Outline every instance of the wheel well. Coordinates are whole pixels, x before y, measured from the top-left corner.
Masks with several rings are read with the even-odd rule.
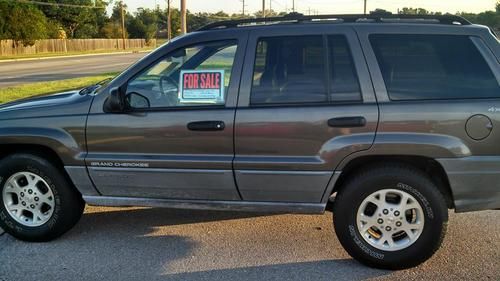
[[[10,155],[20,153],[26,153],[36,155],[44,158],[48,160],[59,168],[63,168],[64,170],[64,165],[62,161],[55,151],[48,147],[42,145],[28,144],[4,144],[0,146],[0,160]]]
[[[20,153],[25,153],[35,155],[43,158],[47,160],[57,167],[63,174],[71,185],[78,191],[74,185],[73,181],[69,176],[64,168],[64,165],[61,159],[55,151],[49,147],[41,145],[31,144],[2,144],[0,147],[0,160],[10,155]]]
[[[365,168],[371,166],[378,164],[397,163],[413,167],[422,171],[429,175],[430,178],[436,185],[445,198],[448,208],[453,209],[454,207],[453,196],[447,175],[441,164],[434,159],[420,156],[363,156],[350,161],[342,170],[342,172],[334,187],[332,194],[340,189],[348,178],[352,175]]]

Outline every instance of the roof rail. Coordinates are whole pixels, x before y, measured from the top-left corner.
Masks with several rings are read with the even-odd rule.
[[[404,22],[408,20],[412,20],[412,22],[425,23],[435,23],[451,25],[471,25],[472,23],[462,17],[454,15],[408,15],[383,13],[377,14],[367,14],[369,15],[357,14],[331,15],[314,15],[308,16],[298,13],[292,13],[279,17],[255,18],[237,19],[234,20],[220,21],[208,24],[197,30],[200,31],[237,27],[243,25],[257,24],[274,23],[292,23],[311,22],[325,20],[336,20],[347,23],[362,22],[392,23],[399,22]]]

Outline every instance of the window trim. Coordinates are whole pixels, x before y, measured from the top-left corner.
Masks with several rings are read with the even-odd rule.
[[[375,61],[377,70],[380,74],[380,78],[384,87],[386,96],[387,96],[389,102],[393,103],[404,102],[402,103],[415,102],[423,102],[442,101],[479,100],[500,99],[500,96],[496,97],[472,97],[432,98],[404,99],[396,99],[392,98],[384,77],[377,52],[373,45],[372,38],[374,36],[398,36],[405,35],[428,36],[448,36],[461,37],[468,38],[470,42],[474,47],[482,58],[483,58],[486,65],[496,79],[499,84],[500,89],[500,83],[499,79],[487,58],[476,41],[473,39],[475,38],[479,39],[484,44],[481,38],[473,35],[467,34],[454,34],[448,33],[444,34],[436,33],[424,33],[420,32],[416,33],[383,32],[382,32],[367,33],[367,42],[370,43],[366,46],[373,52],[373,57]]]
[[[353,56],[352,47],[349,41],[347,34],[341,33],[323,33],[319,34],[299,34],[258,36],[256,39],[254,49],[254,59],[251,66],[252,72],[249,96],[248,108],[289,107],[314,106],[323,105],[327,106],[330,105],[356,105],[365,103],[361,87],[361,83],[358,70]],[[327,101],[317,102],[292,102],[282,103],[284,102],[276,103],[252,103],[253,79],[255,72],[255,66],[257,58],[257,50],[259,42],[263,39],[268,38],[291,37],[306,37],[309,36],[317,36],[322,38],[323,56],[326,62],[325,66],[326,86]],[[358,100],[344,101],[332,101],[331,93],[332,85],[332,79],[331,75],[332,63],[330,59],[330,38],[335,36],[339,36],[343,37],[348,48],[349,56],[354,72],[358,87],[360,97]]]
[[[181,49],[186,49],[191,47],[198,46],[203,44],[207,44],[219,42],[233,42],[236,47],[235,54],[233,60],[233,65],[231,68],[231,77],[233,77],[234,65],[236,61],[238,52],[240,51],[240,47],[241,41],[237,38],[227,38],[229,39],[224,39],[204,41],[189,44],[176,48],[145,66],[145,67],[133,75],[123,83],[123,91],[125,91],[124,95],[126,95],[127,88],[129,83],[149,69],[154,65],[160,62],[173,53]],[[229,94],[229,90],[234,82],[233,83],[234,79],[230,79],[229,83],[224,104],[212,104],[214,105],[206,104],[197,106],[195,105],[183,106],[161,107],[139,108],[128,108],[124,113],[132,113],[136,112],[141,113],[153,112],[170,111],[191,110],[224,109],[231,109],[232,107],[227,107],[227,97]],[[232,45],[227,45],[228,47]]]
[[[331,81],[332,77],[330,71],[328,74],[329,81],[328,85],[329,89],[329,93],[328,95],[330,103],[336,104],[337,103],[353,103],[357,104],[365,102],[362,89],[359,72],[357,68],[352,49],[352,47],[349,42],[349,40],[347,36],[343,34],[326,34],[326,46],[328,57],[328,68],[331,72],[333,68],[332,60],[329,58],[330,54],[330,37],[339,36],[343,36],[347,45],[348,49],[350,62],[356,79],[359,92],[359,100],[343,101],[331,101],[332,92],[331,91],[332,83]],[[362,60],[365,60],[364,56]]]

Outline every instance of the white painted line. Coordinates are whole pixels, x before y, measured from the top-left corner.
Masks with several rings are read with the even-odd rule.
[[[148,53],[154,51],[152,50],[143,50],[139,51],[135,51],[119,52],[99,53],[91,54],[71,55],[54,56],[44,57],[26,58],[12,59],[0,60],[0,63],[7,62],[29,61],[38,60],[45,60],[61,58],[82,57],[92,56],[107,55],[121,55],[125,54],[144,53]]]

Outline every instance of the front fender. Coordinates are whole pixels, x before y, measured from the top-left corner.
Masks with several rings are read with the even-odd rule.
[[[54,151],[59,157],[65,166],[84,166],[85,148],[85,117],[71,116],[73,117],[55,118],[42,118],[34,119],[29,122],[25,119],[15,120],[4,121],[0,125],[0,145],[37,145],[47,147]],[[34,123],[41,125],[34,127]]]

